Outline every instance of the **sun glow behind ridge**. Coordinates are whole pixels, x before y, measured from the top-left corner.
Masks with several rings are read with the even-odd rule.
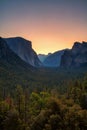
[[[45,54],[59,50],[67,48],[71,48],[74,42],[77,41],[81,41],[79,42],[86,41],[87,41],[87,16],[86,14],[87,10],[86,5],[87,7],[87,3],[85,0],[81,1],[82,0],[70,1],[65,2],[65,0],[59,1],[61,0],[49,0],[47,1],[45,0],[41,2],[40,0],[36,0],[38,1],[32,0],[32,2],[27,0],[18,0],[13,1],[9,0],[7,1],[3,0],[0,5],[1,9],[0,14],[1,18],[0,27],[0,35],[3,37],[11,37],[20,36],[32,41],[32,45],[34,49],[37,53],[41,53]]]

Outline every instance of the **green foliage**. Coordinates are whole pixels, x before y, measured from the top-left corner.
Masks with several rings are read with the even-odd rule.
[[[80,102],[79,104],[76,99],[76,102],[74,97],[72,96],[68,98],[67,99],[67,94],[66,96],[62,95],[60,95],[56,93],[56,96],[51,92],[44,91],[40,92],[33,92],[30,94],[26,93],[25,89],[23,89],[19,84],[16,89],[14,98],[12,100],[12,98],[8,96],[4,101],[0,101],[0,128],[3,130],[44,130],[64,130],[62,129],[69,130],[86,130],[87,128],[87,110],[80,106]],[[77,88],[76,90],[78,90]]]
[[[3,124],[7,114],[9,110],[9,106],[5,101],[1,101],[0,104],[0,128],[3,130],[4,128],[3,127],[4,125]]]
[[[4,121],[4,130],[8,130],[6,129],[11,130],[23,130],[22,122],[21,121],[19,117],[19,115],[17,111],[13,109],[14,110],[11,110],[8,112]]]
[[[74,101],[75,102],[79,104],[83,109],[87,109],[87,90],[86,85],[87,87],[86,77],[84,81],[82,82],[84,83],[81,83],[77,81],[71,86],[69,88],[67,92],[68,98],[72,98]]]
[[[87,128],[87,112],[86,110],[82,110],[80,106],[76,104],[72,104],[72,106],[67,106],[67,104],[63,103],[62,100],[56,99],[50,99],[48,103],[48,106],[46,110],[40,112],[40,114],[36,117],[34,122],[32,123],[31,130],[42,130],[40,129],[47,130],[64,130],[62,129],[69,130],[86,130]]]
[[[3,130],[65,130],[86,130],[87,128],[87,75],[85,76],[86,71],[84,70],[74,70],[68,71],[70,70],[49,69],[40,68],[38,71],[38,69],[28,70],[20,68],[16,70],[15,67],[9,68],[9,66],[1,64],[0,69],[0,129]]]
[[[32,115],[34,117],[39,114],[41,110],[46,108],[46,105],[48,100],[50,96],[51,95],[47,92],[39,92],[41,93],[32,92],[30,98],[30,104],[29,109],[30,115]]]

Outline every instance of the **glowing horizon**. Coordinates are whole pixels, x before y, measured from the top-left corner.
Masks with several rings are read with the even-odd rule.
[[[0,7],[1,9],[0,14],[1,18],[0,25],[0,35],[3,37],[15,37],[19,36],[31,41],[32,43],[33,48],[39,55],[39,53],[44,54],[50,53],[67,48],[71,48],[74,42],[77,41],[81,42],[83,41],[87,41],[87,13],[86,15],[87,9],[87,1],[83,0],[77,0],[73,1],[73,0],[65,2],[65,0],[46,0],[42,1],[38,0],[34,1],[36,0],[28,1],[30,0],[14,0],[16,1],[8,0],[2,0],[4,1],[0,1]]]

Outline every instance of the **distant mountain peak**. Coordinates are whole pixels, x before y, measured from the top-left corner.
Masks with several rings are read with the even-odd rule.
[[[49,53],[48,57],[44,60],[44,63],[43,61],[44,66],[51,67],[59,67],[60,65],[61,57],[66,49],[64,50],[57,51],[53,53]]]
[[[46,58],[52,54],[53,53],[48,53],[47,55],[45,54],[38,54],[38,57],[42,63],[43,63]]]
[[[25,39],[21,37],[13,37],[11,38],[3,38],[6,42],[12,51],[16,53],[19,57],[27,63],[33,66],[37,67],[42,66],[42,64],[38,58],[37,54],[36,53],[32,48],[32,44],[31,41]]]
[[[83,41],[81,42],[83,43],[77,42],[75,42],[72,48],[72,49],[79,48],[80,48],[85,45],[87,46],[87,42]]]
[[[26,45],[28,47],[32,48],[32,42],[21,37],[12,37],[8,38],[4,38],[5,41],[6,39],[7,44],[10,45],[10,48],[12,43],[12,47],[14,43],[16,47],[18,44],[25,46],[24,45]],[[14,42],[13,43],[13,41],[14,41]]]
[[[81,66],[85,64],[86,66],[87,62],[87,42],[81,42],[83,43],[77,42],[75,42],[72,48],[73,49],[68,50],[70,51],[65,51],[63,55],[62,54],[61,62],[61,66],[66,67],[77,67]]]
[[[82,41],[83,44],[87,44],[87,42],[86,41]]]

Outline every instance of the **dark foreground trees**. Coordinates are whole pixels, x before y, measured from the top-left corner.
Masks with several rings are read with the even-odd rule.
[[[68,105],[66,101],[64,102],[58,99],[52,98],[54,99],[50,99],[47,106],[46,110],[42,110],[39,115],[35,118],[34,122],[32,123],[31,130],[65,130],[63,129],[68,130],[86,130],[87,128],[87,110],[82,110],[80,106],[76,104],[75,103],[74,105],[72,100],[70,101],[69,99],[70,104],[69,102]]]
[[[85,83],[84,81],[82,85],[78,82],[76,82],[70,86],[70,87],[64,95],[59,94],[56,89],[54,90],[36,91],[36,90],[31,93],[30,93],[28,88],[22,88],[21,86],[17,86],[17,87],[14,91],[13,95],[12,96],[9,92],[5,99],[4,100],[1,96],[0,99],[0,129],[3,130],[87,130],[87,102],[86,98],[87,94],[87,84],[85,79]]]

